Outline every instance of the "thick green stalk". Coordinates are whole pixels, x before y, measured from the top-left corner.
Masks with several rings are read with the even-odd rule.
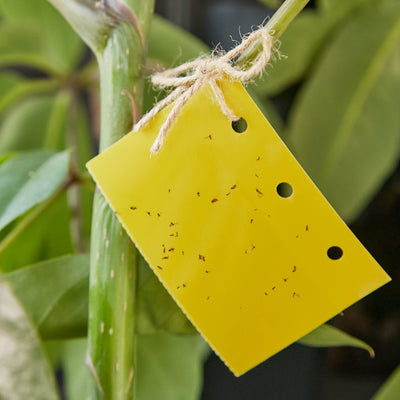
[[[91,244],[88,344],[87,363],[92,373],[89,399],[126,400],[134,398],[135,362],[135,312],[136,266],[137,252],[101,193],[97,191],[94,199]],[[140,117],[142,105],[144,78],[143,69],[146,53],[146,39],[155,0],[126,0],[126,4],[116,0],[49,0],[65,17],[96,54],[100,71],[101,109],[100,151],[103,151],[131,130],[134,120]]]
[[[97,192],[95,196],[92,228],[91,247],[90,296],[89,310],[88,360],[95,379],[91,395],[91,400],[100,398],[118,400],[133,398],[133,380],[135,373],[135,346],[134,342],[135,320],[134,314],[136,279],[136,252],[130,240],[122,229],[117,219],[101,194]],[[120,138],[131,129],[133,120],[131,104],[128,95],[122,94],[124,90],[131,92],[135,99],[136,109],[140,111],[143,88],[142,68],[145,50],[141,37],[130,23],[121,23],[111,34],[103,53],[99,56],[101,95],[101,122],[100,151],[104,150]]]

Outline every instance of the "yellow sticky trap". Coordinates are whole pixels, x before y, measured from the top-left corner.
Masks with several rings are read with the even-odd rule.
[[[298,339],[390,280],[389,276],[384,272],[337,215],[285,146],[240,84],[224,81],[219,83],[229,107],[247,122],[247,128],[242,134],[233,130],[231,122],[223,115],[210,87],[206,85],[189,100],[173,125],[159,154],[150,155],[150,148],[170,109],[163,110],[140,133],[132,132],[87,164],[91,173],[134,242],[171,295],[216,352],[237,377]]]

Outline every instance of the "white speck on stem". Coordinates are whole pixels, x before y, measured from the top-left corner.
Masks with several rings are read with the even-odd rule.
[[[114,270],[111,270],[110,275],[111,278],[114,278]]]
[[[125,258],[125,253],[122,253],[121,256],[121,261],[123,262]]]
[[[126,54],[129,55],[130,51],[128,47],[126,50]]]
[[[106,239],[107,235],[107,230],[108,229],[104,228],[103,235],[104,235],[104,239]]]
[[[109,335],[112,336],[113,334],[113,328],[110,328],[109,331]]]
[[[126,312],[127,308],[127,304],[125,301],[124,306],[124,312]]]
[[[101,322],[100,329],[101,333],[104,333],[104,326],[105,326],[104,322]]]
[[[100,256],[99,252],[97,252],[96,257],[97,260],[99,260]]]
[[[107,249],[109,246],[109,240],[107,240],[105,244]]]
[[[120,368],[119,363],[116,363],[116,367],[115,365],[116,371],[119,371]]]

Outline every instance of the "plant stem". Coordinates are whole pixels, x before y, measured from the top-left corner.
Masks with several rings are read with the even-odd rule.
[[[87,361],[93,377],[90,387],[90,399],[119,400],[132,399],[134,394],[135,356],[135,312],[136,266],[137,252],[101,193],[97,192],[94,197],[91,243],[88,342],[88,350]],[[134,121],[138,119],[142,108],[144,77],[144,63],[146,55],[146,40],[154,4],[154,0],[101,0],[49,0],[65,17],[96,54],[100,69],[101,114],[100,151],[104,150],[130,131]],[[133,116],[131,99],[123,93],[131,93],[136,112]]]
[[[307,4],[310,0],[286,0],[281,6],[274,14],[265,26],[265,28],[270,34],[275,42],[280,38],[285,31],[289,25],[300,12]],[[257,55],[261,50],[260,44],[255,44],[246,51],[238,60],[238,64],[242,65],[246,65],[255,59]]]
[[[88,361],[93,377],[90,394],[91,399],[121,400],[133,398],[133,378],[135,371],[134,336],[135,320],[134,309],[136,282],[136,252],[134,247],[101,193],[97,191],[94,199],[91,244],[88,349]],[[123,90],[133,91],[140,108],[143,89],[143,79],[141,69],[144,54],[140,39],[132,25],[123,22],[110,34],[107,45],[102,55],[98,57],[100,70],[101,118],[100,151],[104,150],[128,132],[132,126],[132,110],[128,97],[122,94]]]
[[[269,31],[275,40],[279,39],[289,25],[299,13],[307,4],[310,0],[286,0],[281,6],[274,14],[267,24],[265,28]]]

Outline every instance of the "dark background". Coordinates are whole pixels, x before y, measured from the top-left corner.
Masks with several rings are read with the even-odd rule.
[[[235,400],[262,400],[369,400],[400,361],[400,320],[399,305],[398,252],[400,240],[400,174],[398,169],[386,183],[369,206],[351,226],[352,230],[371,253],[392,277],[393,282],[361,302],[347,309],[342,316],[337,317],[331,322],[335,325],[371,344],[377,353],[375,359],[370,359],[366,351],[351,348],[329,349],[317,349],[295,344],[276,355],[240,378],[235,378],[219,359],[213,353],[207,361],[204,368],[205,379],[202,400],[226,399]],[[220,43],[226,51],[235,45],[232,39],[240,40],[240,32],[245,33],[261,23],[274,12],[257,2],[248,0],[157,0],[156,12],[200,38],[211,48]],[[273,102],[284,119],[299,88],[300,84],[273,98]],[[308,7],[313,7],[312,1]]]

